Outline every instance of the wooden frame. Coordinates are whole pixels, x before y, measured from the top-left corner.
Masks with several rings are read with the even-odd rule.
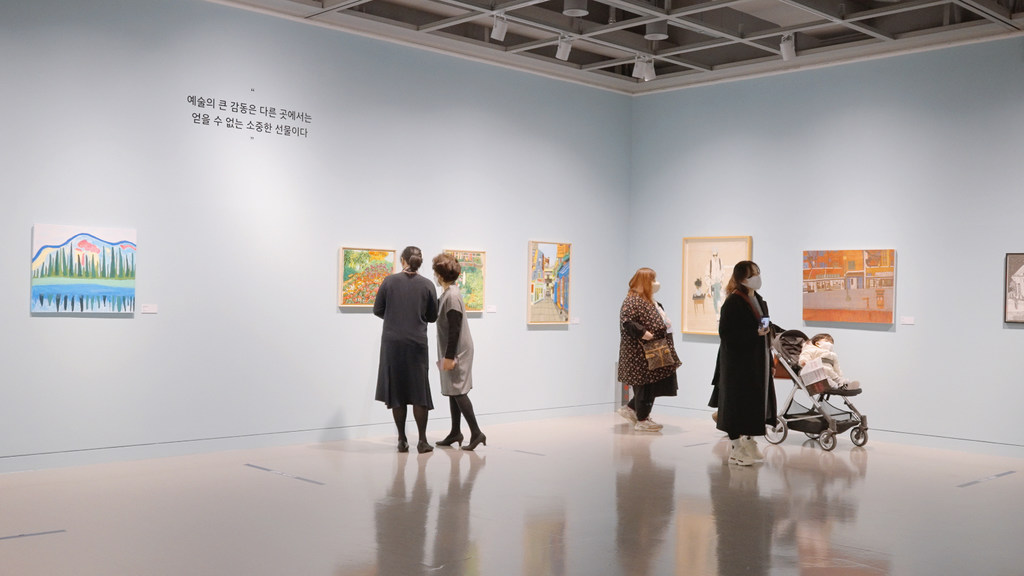
[[[1007,253],[1005,260],[1004,305],[1004,323],[1024,323],[1024,253]]]
[[[683,238],[682,251],[682,315],[681,333],[718,335],[718,316],[720,308],[726,297],[725,290],[735,264],[752,258],[752,236],[720,236],[718,237],[691,237]]]
[[[528,245],[527,310],[527,324],[568,324],[570,320],[570,295],[571,281],[570,277],[571,243],[530,241]]]
[[[369,308],[373,306],[377,291],[384,278],[394,272],[396,267],[396,250],[392,249],[358,248],[343,247],[339,251],[339,269],[338,306],[345,308]]]
[[[483,312],[485,308],[486,252],[481,251],[445,249],[444,252],[456,258],[462,268],[462,273],[457,282],[467,312]]]

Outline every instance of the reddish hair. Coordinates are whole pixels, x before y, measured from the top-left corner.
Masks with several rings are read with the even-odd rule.
[[[653,290],[652,285],[656,277],[655,271],[651,268],[643,267],[637,270],[629,282],[629,287],[630,291],[636,293],[647,300],[653,302]]]

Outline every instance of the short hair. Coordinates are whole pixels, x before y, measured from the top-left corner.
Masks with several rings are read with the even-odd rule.
[[[646,267],[642,267],[637,270],[629,282],[629,290],[636,293],[649,301],[653,301],[653,282],[656,278],[656,274],[654,270]]]
[[[826,340],[834,344],[834,340],[830,334],[826,333],[820,333],[815,335],[811,339],[811,343],[816,345],[819,341]]]
[[[448,253],[442,252],[432,259],[433,270],[445,283],[450,284],[455,283],[461,274],[461,265],[455,257]]]
[[[423,259],[421,250],[415,246],[407,246],[403,251],[401,255],[402,260],[404,260],[408,267],[413,272],[417,272],[422,263]]]

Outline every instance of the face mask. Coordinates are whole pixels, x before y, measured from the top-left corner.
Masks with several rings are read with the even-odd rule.
[[[761,276],[756,274],[756,276],[752,276],[741,283],[747,287],[755,291],[760,289],[762,285]]]
[[[655,280],[652,284],[652,293],[657,293],[660,289],[661,287],[660,282],[656,281]]]
[[[817,343],[817,346],[823,350],[831,352],[833,349],[833,343],[826,341],[822,340]]]

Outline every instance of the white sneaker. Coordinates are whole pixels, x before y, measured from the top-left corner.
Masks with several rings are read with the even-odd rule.
[[[764,455],[759,449],[757,442],[751,436],[741,436],[740,441],[749,456],[756,461],[764,461]]]
[[[625,419],[629,421],[635,425],[638,421],[635,411],[627,406],[629,405],[624,405],[618,409],[617,413]]]
[[[750,454],[748,454],[741,439],[729,441],[731,442],[728,463],[743,466],[752,466],[755,462]]]
[[[634,430],[641,432],[655,432],[661,430],[663,426],[647,419],[648,420],[638,421],[634,426]]]

